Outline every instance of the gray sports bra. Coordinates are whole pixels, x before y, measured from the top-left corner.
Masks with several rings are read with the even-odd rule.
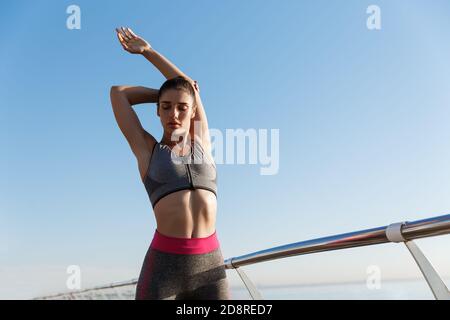
[[[178,156],[166,145],[158,142],[154,145],[147,172],[143,181],[151,203],[153,208],[160,199],[169,194],[184,189],[205,189],[213,192],[217,198],[217,174],[216,167],[213,160],[205,153],[199,141],[191,141],[191,151],[184,156]]]

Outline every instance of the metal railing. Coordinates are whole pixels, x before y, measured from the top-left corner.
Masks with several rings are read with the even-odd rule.
[[[251,297],[256,300],[263,299],[260,293],[246,274],[240,267],[288,257],[343,249],[381,244],[390,242],[399,243],[404,243],[415,260],[427,282],[435,298],[441,300],[450,300],[450,292],[441,278],[413,240],[428,237],[450,234],[450,214],[411,222],[400,222],[381,227],[325,237],[279,246],[224,260],[225,269],[235,269],[249,292]],[[97,290],[112,289],[123,286],[131,286],[136,285],[137,279],[129,281],[75,292],[37,298],[41,299],[74,298],[78,295],[88,294],[92,297],[91,293]]]
[[[76,300],[80,299],[85,300],[110,299],[125,299],[134,299],[134,293],[132,289],[124,293],[120,293],[116,292],[118,288],[125,287],[129,287],[133,288],[137,283],[137,279],[133,279],[128,281],[111,283],[107,285],[94,287],[82,290],[73,291],[65,293],[60,293],[52,295],[38,297],[32,300],[51,300],[55,299],[62,300]]]
[[[450,234],[450,214],[411,222],[406,222],[396,223],[386,226],[326,237],[279,246],[236,257],[233,257],[225,260],[225,267],[228,269],[235,269],[247,288],[252,298],[257,300],[263,298],[255,286],[240,267],[272,260],[294,256],[357,247],[367,246],[392,242],[403,242],[406,246],[417,263],[429,286],[435,298],[440,299],[450,300],[450,293],[441,278],[419,248],[412,240],[422,238]]]

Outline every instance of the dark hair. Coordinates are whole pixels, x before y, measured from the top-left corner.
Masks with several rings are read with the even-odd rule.
[[[195,92],[193,87],[189,81],[184,77],[180,76],[177,76],[177,77],[166,80],[162,85],[159,90],[158,97],[158,104],[159,106],[159,101],[164,92],[165,92],[172,89],[179,90],[184,90],[195,99]]]

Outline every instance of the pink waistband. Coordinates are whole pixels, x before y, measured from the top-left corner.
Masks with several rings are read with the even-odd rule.
[[[217,236],[216,231],[208,237],[198,238],[183,238],[173,237],[161,234],[156,228],[155,233],[153,239],[151,243],[151,248],[170,253],[181,254],[201,254],[211,252],[219,247],[219,242]]]

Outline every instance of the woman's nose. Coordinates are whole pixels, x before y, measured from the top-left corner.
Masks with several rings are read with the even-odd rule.
[[[173,108],[172,110],[171,108],[170,115],[172,118],[178,118],[178,110],[177,112],[176,108]]]

